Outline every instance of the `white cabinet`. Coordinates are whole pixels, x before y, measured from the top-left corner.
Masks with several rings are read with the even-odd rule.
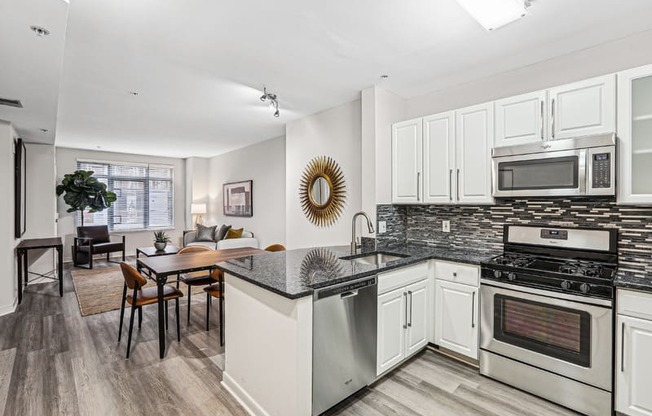
[[[615,133],[616,112],[615,83],[615,74],[610,75],[598,77],[550,89],[548,92],[549,102],[550,138],[554,140],[604,133]]]
[[[619,157],[618,198],[618,204],[652,204],[652,159],[652,64],[618,73],[618,153]]]
[[[652,396],[649,389],[652,384],[652,324],[652,295],[633,291],[618,289],[619,300],[617,326],[616,361],[616,391],[615,410],[624,414],[632,416],[652,416]]]
[[[444,113],[423,118],[423,200],[427,203],[453,203],[454,194],[455,148],[455,112]]]
[[[546,139],[546,112],[547,92],[544,90],[499,100],[495,102],[495,147],[523,144],[542,141]]]
[[[455,174],[456,184],[456,199],[459,203],[478,204],[491,204],[493,201],[491,189],[491,150],[493,143],[494,122],[493,103],[488,103],[456,110],[456,170]]]
[[[420,201],[421,197],[422,150],[422,119],[419,118],[394,124],[392,134],[392,200],[396,203],[415,203]]]
[[[405,303],[406,292],[403,287],[387,293],[383,294],[378,297],[377,363],[377,375],[381,374],[403,360],[405,356]]]
[[[478,288],[473,286],[436,279],[435,284],[435,343],[442,347],[477,360],[478,356]]]
[[[428,342],[428,330],[430,326],[430,317],[428,312],[432,301],[429,297],[428,284],[429,268],[427,262],[398,269],[379,275],[378,280],[378,289],[379,293],[377,308],[378,315],[377,340],[377,375],[382,374],[426,346]]]

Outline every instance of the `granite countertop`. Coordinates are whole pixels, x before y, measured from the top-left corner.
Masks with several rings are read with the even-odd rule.
[[[416,263],[432,259],[445,260],[453,262],[479,265],[481,262],[502,253],[493,251],[483,251],[447,246],[432,246],[410,244],[393,247],[379,248],[379,252],[395,253],[410,256],[380,265],[366,265],[350,260],[340,259],[351,255],[349,246],[320,247],[261,254],[218,263],[217,268],[231,275],[235,276],[290,299],[312,295],[313,290],[331,285],[369,276]]]
[[[619,269],[614,280],[614,285],[618,288],[631,289],[652,292],[652,276],[644,272],[643,270],[639,271],[628,270],[619,268]]]

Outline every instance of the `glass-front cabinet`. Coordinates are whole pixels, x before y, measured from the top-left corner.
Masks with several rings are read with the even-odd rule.
[[[652,64],[641,67],[618,73],[618,113],[619,167],[618,204],[652,204]]]

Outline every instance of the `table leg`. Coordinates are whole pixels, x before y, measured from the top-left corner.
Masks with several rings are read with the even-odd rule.
[[[17,265],[18,269],[17,269],[18,291],[18,303],[19,305],[22,301],[22,288],[23,282],[22,284],[23,276],[23,269],[22,271],[23,265],[22,258],[23,254],[21,250],[17,250],[17,260],[18,264]]]
[[[23,253],[23,274],[24,286],[27,287],[28,281],[28,250],[24,250]]]
[[[59,279],[59,288],[60,296],[63,297],[63,246],[58,246],[56,247],[57,253],[57,271]]]
[[[164,311],[164,290],[165,278],[159,278],[159,276],[156,276],[157,287],[158,291],[158,318],[159,340],[159,346],[160,356],[161,360],[164,356],[165,350],[165,325],[164,318],[165,320]]]

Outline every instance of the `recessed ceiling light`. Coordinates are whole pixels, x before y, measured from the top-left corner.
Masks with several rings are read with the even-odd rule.
[[[499,28],[517,20],[527,15],[527,9],[524,0],[457,0],[460,5],[475,19],[486,29],[490,31]]]
[[[50,34],[49,30],[46,29],[40,26],[32,25],[31,24],[30,28],[37,36],[42,37],[47,36]]]
[[[97,149],[101,149],[102,147],[98,145],[96,147]]]
[[[42,128],[39,130],[43,133],[48,133],[49,130],[47,129]]]
[[[129,91],[129,94],[133,96],[138,96],[139,94],[139,92],[135,91]]]
[[[384,74],[379,77],[383,80],[385,80],[389,79],[389,75],[385,74]]]

